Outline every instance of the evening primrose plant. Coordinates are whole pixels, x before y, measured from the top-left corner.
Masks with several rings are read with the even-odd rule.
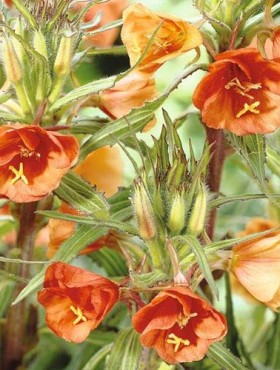
[[[124,0],[92,1],[6,0],[0,6],[1,73],[0,78],[0,293],[1,369],[115,370],[212,369],[242,370],[249,369],[280,369],[278,350],[280,289],[279,260],[279,133],[279,28],[277,18],[280,7],[272,1],[194,1],[198,18],[187,19],[187,14],[178,16],[153,10],[142,4]],[[187,61],[172,80],[166,73],[164,91],[158,91],[157,82],[163,67],[179,56]],[[252,305],[252,316],[247,329],[238,320],[237,294]],[[172,100],[176,89],[181,93],[182,113],[178,116],[164,107]],[[186,103],[183,80],[195,82],[192,105]],[[96,68],[96,60],[106,56],[106,62],[90,76],[81,76],[84,66]],[[185,132],[186,123],[201,133],[199,151],[193,138]],[[116,72],[98,79],[107,63]],[[240,211],[238,203],[252,204],[256,206]],[[235,235],[237,221],[245,229]],[[247,333],[258,333],[249,342]],[[127,175],[126,162],[134,169]],[[233,191],[226,194],[221,191],[225,186]],[[245,178],[248,184],[249,192],[243,186]]]

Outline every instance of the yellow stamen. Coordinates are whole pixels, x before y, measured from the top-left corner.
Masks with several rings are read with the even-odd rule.
[[[246,113],[249,112],[256,114],[258,114],[261,112],[258,110],[254,108],[258,107],[260,104],[260,103],[258,100],[250,105],[246,103],[245,102],[244,107],[241,111],[237,113],[236,118],[239,118]]]
[[[252,90],[257,90],[261,88],[262,87],[261,83],[255,83],[255,84],[248,82],[243,82],[243,84],[241,83],[237,77],[235,77],[235,78],[228,82],[225,86],[226,89],[228,90],[234,87],[234,91],[243,96],[247,97],[251,99],[253,99],[255,98],[251,95],[246,93],[249,91]]]
[[[174,344],[175,345],[174,352],[177,352],[181,344],[185,345],[183,346],[188,346],[190,343],[190,341],[186,339],[183,339],[177,336],[173,333],[172,333],[168,335],[168,338],[166,342],[170,344]]]
[[[73,325],[76,325],[82,321],[85,322],[87,321],[87,319],[83,314],[82,310],[79,308],[75,308],[75,307],[71,305],[70,308],[70,310],[78,317],[73,321]]]
[[[188,323],[191,318],[194,317],[198,316],[199,315],[195,312],[193,313],[192,313],[188,316],[183,315],[185,314],[180,313],[178,317],[177,322],[180,328],[181,329],[185,327]]]
[[[27,186],[29,183],[25,175],[24,176],[23,167],[23,163],[21,162],[20,161],[19,170],[16,170],[14,166],[9,166],[9,170],[11,170],[15,175],[15,177],[10,181],[12,185],[13,184],[17,182],[17,181],[21,179]]]
[[[29,150],[29,149],[24,147],[20,145],[19,148],[20,146],[20,153],[21,157],[29,158],[35,156],[36,158],[37,159],[41,157],[41,154],[37,152]]]

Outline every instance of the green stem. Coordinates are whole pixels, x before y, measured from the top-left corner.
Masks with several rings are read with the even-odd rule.
[[[7,318],[6,335],[5,356],[3,369],[12,370],[17,368],[21,364],[24,353],[25,325],[25,320],[26,306],[24,300],[14,306],[11,306],[8,312]],[[22,204],[17,241],[17,246],[21,251],[21,258],[24,260],[31,260],[33,255],[33,250],[36,232],[35,227],[35,212],[37,208],[37,202],[30,203]],[[28,279],[29,275],[29,264],[24,264],[19,265],[19,275],[21,279]],[[24,288],[25,284],[23,283],[19,283],[16,289],[16,296]]]
[[[208,184],[211,192],[215,193],[219,192],[222,173],[223,164],[225,159],[225,139],[223,130],[218,130],[206,127],[206,129],[208,144],[211,145],[210,152],[211,158],[209,163],[208,180]],[[216,208],[211,210],[208,227],[207,228],[207,233],[211,240],[213,239],[215,227],[217,211]]]

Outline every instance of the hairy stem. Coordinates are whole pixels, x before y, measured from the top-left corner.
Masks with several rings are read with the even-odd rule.
[[[25,318],[26,306],[24,300],[16,305],[10,307],[7,318],[6,335],[5,357],[4,362],[4,369],[9,370],[16,369],[21,364],[24,351],[25,327]],[[37,206],[37,202],[30,203],[22,204],[19,226],[19,229],[17,237],[17,246],[21,251],[21,258],[24,260],[31,260],[33,255],[33,250],[36,231],[35,228],[35,213]],[[29,276],[29,269],[30,265],[24,263],[20,265],[18,273],[22,279],[27,279]],[[24,288],[25,284],[20,282],[16,289],[16,296]]]
[[[210,191],[215,193],[219,192],[222,173],[223,164],[225,159],[225,139],[223,130],[218,130],[206,127],[206,130],[208,143],[211,145],[210,151],[211,157],[209,165],[208,178],[208,182],[210,189]],[[211,240],[213,238],[215,229],[216,217],[217,212],[215,207],[211,210],[209,222],[207,229],[207,233]]]

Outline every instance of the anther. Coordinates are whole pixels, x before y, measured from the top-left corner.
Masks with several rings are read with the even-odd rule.
[[[246,103],[245,102],[244,107],[241,111],[237,113],[236,118],[239,118],[246,113],[249,112],[256,114],[258,114],[261,112],[258,110],[254,108],[258,107],[260,104],[260,103],[258,100],[250,105]]]
[[[192,313],[188,316],[183,315],[185,314],[180,313],[178,317],[177,322],[180,328],[181,329],[185,327],[188,323],[191,318],[198,316],[199,315],[195,312],[193,313]]]
[[[76,325],[82,321],[85,322],[87,321],[87,319],[83,314],[82,310],[79,308],[75,308],[75,307],[71,305],[70,308],[70,310],[78,317],[73,321],[73,325]]]
[[[166,342],[170,344],[174,344],[175,345],[174,352],[177,352],[181,344],[185,346],[188,346],[190,343],[190,341],[186,339],[183,339],[177,336],[173,333],[172,333],[168,335],[168,338]]]
[[[9,166],[9,170],[10,170],[14,173],[15,177],[10,181],[12,185],[13,184],[16,183],[16,182],[21,179],[27,186],[29,184],[28,180],[24,174],[23,169],[23,163],[21,162],[20,161],[19,170],[15,170],[17,169],[13,166]]]

